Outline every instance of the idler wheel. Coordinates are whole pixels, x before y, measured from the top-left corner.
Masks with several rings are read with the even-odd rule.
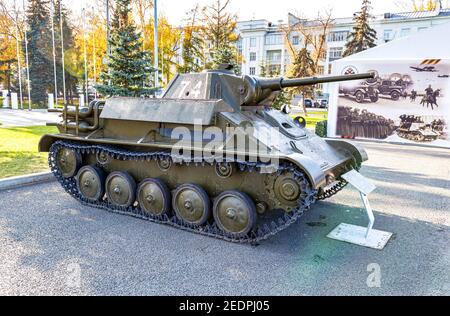
[[[86,199],[91,202],[95,202],[101,200],[105,193],[105,180],[106,176],[103,170],[97,167],[93,166],[83,166],[79,171],[76,179],[78,189],[81,195]]]
[[[213,209],[213,213],[215,221],[221,230],[235,237],[239,237],[247,235],[256,225],[257,214],[257,210],[255,205],[251,198],[247,194],[234,190],[232,191],[228,191],[221,194],[216,198]]]
[[[78,172],[82,165],[82,157],[80,153],[74,150],[66,148],[63,148],[58,151],[56,159],[57,159],[56,163],[64,178],[70,178],[75,176]]]
[[[184,184],[177,188],[173,194],[172,203],[173,207],[178,218],[179,218],[188,224],[198,226],[205,224],[210,217],[211,211],[211,203],[208,194],[199,186],[192,184]]]
[[[280,204],[279,206],[287,211],[292,211],[293,207],[297,206],[298,201],[302,194],[302,190],[299,184],[291,173],[286,173],[279,176],[275,181],[274,186],[274,190],[275,196],[277,200]]]
[[[171,209],[171,194],[169,189],[166,184],[162,181],[158,179],[145,179],[139,186],[137,193],[138,200],[139,204],[143,211],[151,215],[157,216],[161,216],[168,213]]]
[[[117,206],[122,207],[128,207],[134,204],[135,200],[136,184],[134,179],[126,172],[113,172],[107,177],[106,184],[106,192],[109,202]]]

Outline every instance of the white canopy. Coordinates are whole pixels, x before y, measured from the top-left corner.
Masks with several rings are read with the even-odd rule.
[[[444,24],[435,26],[429,29],[414,34],[410,36],[395,40],[360,53],[348,57],[335,62],[335,64],[342,63],[347,63],[351,60],[357,61],[372,60],[392,60],[399,59],[406,60],[411,59],[415,60],[433,58],[450,59],[450,23],[446,23]]]

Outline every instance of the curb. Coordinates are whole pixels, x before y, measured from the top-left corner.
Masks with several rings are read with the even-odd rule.
[[[55,181],[54,175],[50,172],[44,172],[40,173],[15,177],[8,178],[0,180],[0,191],[4,191],[7,190],[20,188],[26,186]]]

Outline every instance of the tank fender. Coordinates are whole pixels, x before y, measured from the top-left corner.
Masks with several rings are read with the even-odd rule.
[[[41,138],[39,143],[38,150],[40,153],[43,152],[49,152],[52,145],[54,143],[59,140],[57,136],[46,134],[48,135],[45,135]]]
[[[313,188],[318,189],[322,187],[326,186],[326,178],[324,173],[320,165],[310,158],[298,153],[294,153],[286,157],[287,160],[295,164],[305,172],[308,177]]]
[[[338,149],[342,148],[350,152],[354,157],[357,161],[358,163],[362,163],[366,161],[369,159],[368,155],[366,151],[363,147],[358,144],[350,142],[345,140],[335,139],[326,139],[326,142],[335,148]]]

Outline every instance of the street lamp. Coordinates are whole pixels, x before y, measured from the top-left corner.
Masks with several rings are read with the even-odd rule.
[[[159,52],[158,51],[158,15],[157,4],[157,0],[154,0],[154,58],[155,78],[155,88],[158,87],[159,83],[159,72],[158,68],[159,64],[158,57]]]

